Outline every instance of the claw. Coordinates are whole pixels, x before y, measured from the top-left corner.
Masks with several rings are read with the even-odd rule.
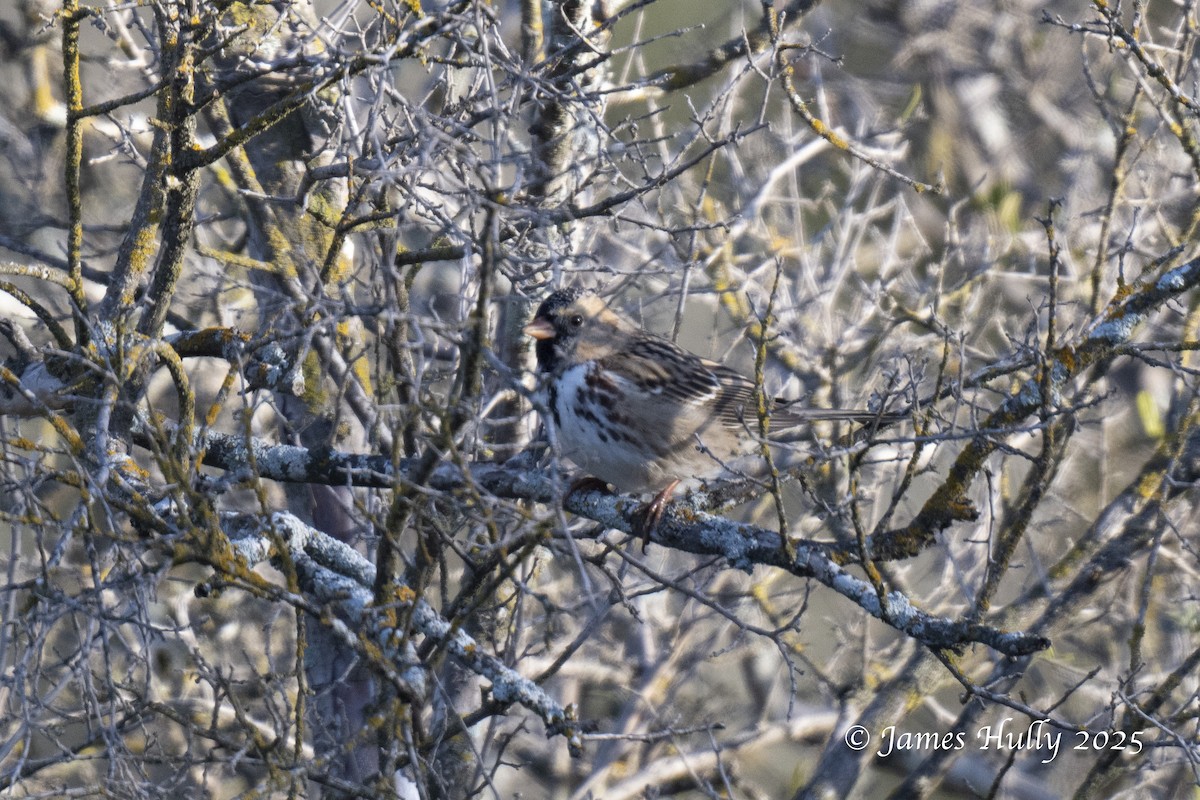
[[[672,480],[669,484],[656,494],[640,511],[634,525],[634,533],[642,539],[642,552],[645,556],[650,540],[650,536],[657,526],[665,510],[667,504],[671,501],[673,493],[680,481]]]
[[[646,554],[651,534],[657,527],[668,503],[672,500],[673,493],[680,481],[674,479],[648,502],[638,510],[633,522],[633,534],[642,540],[642,553]],[[611,495],[612,490],[607,482],[592,476],[584,476],[572,481],[566,492],[567,496],[580,491],[596,491]]]

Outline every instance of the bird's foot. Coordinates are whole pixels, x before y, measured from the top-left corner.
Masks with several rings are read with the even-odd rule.
[[[635,535],[642,539],[642,554],[646,553],[651,534],[656,528],[661,519],[667,505],[672,499],[673,492],[680,482],[679,480],[673,480],[660,491],[645,505],[640,509],[633,525]]]

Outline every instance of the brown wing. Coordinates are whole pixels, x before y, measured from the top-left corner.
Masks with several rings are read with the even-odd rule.
[[[667,340],[649,335],[635,337],[620,353],[599,360],[604,370],[625,382],[631,404],[656,405],[650,412],[651,417],[703,416],[717,421],[722,427],[739,431],[758,431],[754,382],[726,366],[693,354]],[[772,400],[771,431],[778,431],[818,421],[843,421],[866,423],[879,419],[875,412],[856,410],[797,408]]]
[[[617,356],[602,360],[605,369],[633,385],[635,393],[646,396],[647,401],[663,405],[660,413],[710,419],[727,428],[741,430],[747,426],[745,420],[754,421],[754,383],[727,367],[689,352],[665,339],[644,335],[636,338]]]
[[[681,408],[701,408],[711,403],[722,390],[721,381],[713,371],[710,363],[666,340],[646,335],[637,337],[619,352],[601,359],[600,363],[604,370],[627,382],[636,393],[644,395],[648,401],[670,402]]]

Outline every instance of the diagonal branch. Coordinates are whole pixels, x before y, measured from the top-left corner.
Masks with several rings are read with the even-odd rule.
[[[402,634],[388,624],[395,616],[374,614],[384,610],[372,606],[375,566],[364,556],[342,542],[307,525],[289,512],[277,512],[265,523],[254,515],[234,514],[226,518],[224,526],[235,549],[250,565],[270,559],[289,559],[295,564],[306,595],[337,607],[357,631],[366,631],[381,647],[385,655],[399,667],[399,679],[414,692],[422,693],[426,685],[425,674],[416,659],[416,651]],[[535,683],[501,662],[455,624],[441,616],[403,581],[395,579],[391,593],[397,607],[389,610],[407,615],[413,630],[440,645],[474,672],[490,681],[493,700],[502,704],[518,703],[539,715],[546,726],[548,736],[563,735],[573,756],[582,753],[581,729],[574,706],[563,707]],[[407,646],[400,648],[393,643],[398,639]],[[282,546],[286,553],[276,551]]]

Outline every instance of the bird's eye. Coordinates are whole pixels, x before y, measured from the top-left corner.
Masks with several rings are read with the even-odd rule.
[[[583,323],[583,317],[580,315],[573,315],[569,320],[569,324],[574,328],[579,328]]]

